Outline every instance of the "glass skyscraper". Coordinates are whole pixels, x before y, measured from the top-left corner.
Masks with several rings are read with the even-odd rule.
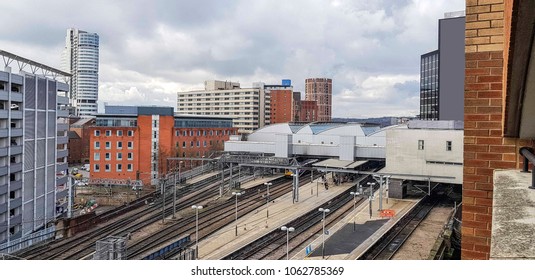
[[[438,120],[439,116],[438,114],[439,98],[439,51],[435,50],[421,56],[421,65],[420,72],[421,70],[420,93],[420,119],[427,120]]]
[[[64,71],[71,73],[72,77],[70,86],[71,100],[71,104],[75,109],[76,115],[82,117],[87,116],[91,116],[97,113],[98,87],[99,53],[99,38],[98,34],[71,28],[67,30],[65,50],[63,56],[63,65]]]

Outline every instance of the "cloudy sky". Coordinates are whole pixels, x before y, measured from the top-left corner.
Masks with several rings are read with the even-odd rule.
[[[99,102],[135,105],[146,104],[176,106],[176,92],[203,88],[203,81],[212,79],[238,81],[244,88],[259,80],[273,85],[286,78],[291,79],[295,90],[304,93],[304,79],[311,77],[327,77],[333,79],[333,117],[412,116],[418,114],[419,68],[420,55],[437,48],[438,20],[447,12],[464,10],[464,0],[199,0],[122,0],[60,1],[19,0],[3,2],[0,20],[0,49],[58,68],[61,64],[61,53],[64,48],[66,29],[72,27],[100,34]]]

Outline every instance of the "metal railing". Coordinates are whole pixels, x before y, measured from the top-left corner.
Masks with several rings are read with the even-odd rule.
[[[535,167],[535,157],[533,149],[528,147],[524,147],[520,148],[519,153],[524,157],[523,166],[523,172],[529,172],[528,167],[529,169],[529,163],[531,162]],[[531,189],[535,189],[535,169],[534,167],[531,173],[532,173],[532,179],[531,186],[528,187]]]
[[[0,253],[9,254],[26,248],[32,245],[40,242],[45,240],[53,238],[55,235],[55,226],[52,226],[42,230],[23,237],[18,239],[12,240],[0,245]]]

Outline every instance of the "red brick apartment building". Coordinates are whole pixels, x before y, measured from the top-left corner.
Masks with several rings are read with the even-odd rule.
[[[90,128],[90,178],[120,179],[140,179],[146,184],[154,183],[167,169],[167,157],[208,157],[215,151],[223,150],[224,141],[228,140],[230,136],[236,134],[237,128],[232,128],[232,119],[226,118],[185,115],[174,115],[172,107],[106,106],[105,113],[96,116],[95,125]]]
[[[462,230],[462,259],[489,259],[492,233],[493,198],[493,172],[498,169],[519,169],[522,162],[518,152],[522,146],[534,147],[535,129],[535,75],[535,63],[530,59],[534,57],[534,41],[535,1],[505,0],[466,0],[465,61],[464,134],[464,152]]]
[[[292,99],[293,99],[293,89],[277,89],[275,90],[271,90],[270,95],[271,93],[270,100],[270,124],[283,123],[287,123],[292,121],[293,111],[292,105],[293,103]]]
[[[324,78],[309,78],[305,80],[305,100],[310,101],[316,101],[318,108],[317,120],[323,122],[327,122],[331,121],[332,113],[332,79]]]

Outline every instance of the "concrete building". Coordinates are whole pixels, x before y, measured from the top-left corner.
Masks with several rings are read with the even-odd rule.
[[[177,112],[180,114],[185,114],[209,116],[218,116],[233,119],[233,126],[237,128],[240,134],[247,134],[252,132],[257,129],[269,124],[270,120],[269,114],[270,110],[270,96],[266,92],[264,83],[255,83],[252,88],[240,88],[240,84],[231,82],[221,81],[206,81],[204,90],[191,91],[187,92],[179,92],[177,100]]]
[[[462,121],[464,114],[463,110],[464,86],[464,63],[465,59],[464,55],[465,21],[464,12],[454,12],[450,13],[446,13],[444,19],[439,20],[438,50],[427,53],[421,56],[420,107],[420,118],[426,120],[457,120]]]
[[[74,107],[76,116],[84,117],[93,115],[97,113],[98,89],[99,55],[99,36],[95,33],[91,33],[77,29],[71,28],[67,30],[65,42],[65,48],[63,54],[63,70],[73,75],[70,83],[71,105]]]
[[[237,129],[232,127],[232,120],[228,118],[187,115],[174,115],[172,107],[116,106],[105,106],[105,114],[97,114],[94,127],[90,127],[90,178],[142,180],[146,184],[155,184],[161,175],[167,171],[167,157],[209,157],[212,153],[223,149],[223,143],[228,140],[230,136],[236,134]]]
[[[392,179],[406,179],[420,181],[426,181],[425,176],[430,176],[430,180],[433,182],[457,184],[462,184],[463,172],[463,127],[462,122],[446,121],[426,121],[414,120],[405,125],[399,125],[387,130],[386,131],[386,166],[380,173],[399,174],[404,174],[399,176],[392,175]],[[452,177],[450,178],[440,178],[442,177]]]
[[[336,123],[313,123],[304,125],[302,124],[285,123],[270,125],[258,130],[248,136],[245,141],[233,140],[225,142],[225,152],[243,152],[262,153],[279,157],[307,156],[328,157],[336,157],[341,160],[352,161],[359,158],[376,158],[380,159],[385,157],[385,130],[375,125]]]
[[[476,1],[467,0],[466,5],[466,28],[464,106],[465,118],[462,225],[462,259],[531,259],[535,254],[534,239],[535,224],[534,191],[527,187],[534,184],[531,180],[532,174],[519,172],[524,158],[518,153],[521,147],[535,148],[535,60],[535,44],[533,40],[535,15],[535,2],[514,0]]]
[[[316,101],[318,108],[318,115],[317,120],[321,122],[327,122],[331,121],[332,115],[332,79],[324,78],[309,78],[305,80],[305,100],[310,101]]]
[[[38,240],[53,231],[53,227],[49,227],[57,218],[70,209],[70,189],[67,171],[68,142],[67,133],[68,125],[66,108],[69,103],[68,93],[69,89],[67,84],[45,76],[30,74],[23,71],[32,69],[40,73],[46,73],[56,78],[69,78],[69,74],[19,56],[0,50],[6,71],[0,71],[0,252],[9,253]],[[21,70],[19,74],[12,73],[10,63]],[[33,235],[38,236],[34,240]]]

